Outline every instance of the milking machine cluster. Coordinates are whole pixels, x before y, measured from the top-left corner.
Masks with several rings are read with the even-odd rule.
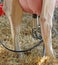
[[[33,19],[33,24],[32,33],[32,37],[35,39],[39,39],[40,40],[37,44],[32,47],[25,50],[18,50],[20,51],[10,49],[4,45],[3,41],[0,40],[0,44],[5,48],[10,51],[15,52],[26,52],[30,51],[41,44],[43,41],[41,34],[41,32],[39,22],[39,16],[38,16],[35,14],[32,15]],[[54,27],[52,30],[52,33],[55,34],[51,37],[54,38],[57,34],[58,36],[58,33]],[[45,48],[43,44],[43,55],[45,55]]]
[[[41,40],[42,39],[40,26],[39,21],[40,16],[38,16],[35,14],[33,14],[33,18],[37,20],[32,22],[35,24],[33,25],[32,34],[33,38]],[[56,37],[57,34],[58,36],[58,32],[57,31],[53,26],[52,31],[52,35],[53,33],[52,38]]]

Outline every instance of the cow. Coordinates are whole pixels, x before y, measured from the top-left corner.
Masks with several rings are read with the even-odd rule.
[[[30,8],[30,13],[34,13],[35,12],[35,14],[39,15],[38,12],[36,13],[37,10],[39,10],[40,12],[39,13],[40,13],[40,19],[39,20],[40,20],[40,26],[41,26],[41,34],[42,34],[42,36],[46,50],[46,55],[52,58],[55,58],[54,52],[52,47],[52,32],[51,31],[52,31],[52,17],[53,17],[54,9],[55,9],[55,3],[56,3],[56,0],[35,0],[35,1],[41,1],[39,3],[42,3],[42,5],[40,4],[41,5],[41,8],[40,7],[41,11],[38,9],[35,11],[33,9],[36,9],[36,7],[34,8],[34,7],[32,7],[34,5],[32,2],[34,2],[36,4],[37,3],[31,0],[4,0],[4,6],[3,6],[3,9],[6,15],[6,14],[10,22],[10,25],[11,25],[12,40],[13,39],[13,42],[15,44],[15,49],[18,50],[20,49],[20,46],[19,46],[19,32],[20,32],[20,25],[21,25],[22,17],[23,16],[23,11],[24,10],[21,5],[24,4],[24,1],[26,1],[25,3],[29,3],[29,4],[27,4],[25,8],[27,8],[28,9],[28,7],[27,6],[31,6],[29,7]],[[28,10],[26,12],[28,12]],[[33,12],[31,10],[33,10]],[[22,3],[21,2],[22,1]],[[30,3],[29,2],[30,2]],[[33,4],[33,5],[32,4]],[[38,7],[37,7],[38,8]]]

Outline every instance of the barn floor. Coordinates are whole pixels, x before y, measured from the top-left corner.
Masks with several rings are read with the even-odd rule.
[[[0,65],[40,65],[38,64],[42,58],[43,53],[41,52],[43,52],[42,49],[42,43],[40,46],[36,48],[29,52],[25,53],[19,53],[19,57],[17,53],[14,53],[5,49],[1,44],[0,46]],[[35,40],[34,37],[33,39],[31,34],[32,22],[31,23],[32,19],[31,15],[25,14],[24,15],[22,23],[23,22],[21,29],[21,32],[19,36],[20,36],[20,42],[23,44],[20,44],[22,49],[26,49],[33,46],[34,44],[35,46],[35,42],[36,43],[40,40]],[[8,48],[13,49],[14,49],[14,43],[13,45],[11,35],[9,22],[6,16],[0,16],[0,40],[2,40]],[[58,56],[58,36],[56,36],[53,40],[53,47],[55,51],[57,54]],[[54,59],[52,63],[50,59],[49,60],[44,62],[42,65],[58,65],[58,57],[55,61]]]

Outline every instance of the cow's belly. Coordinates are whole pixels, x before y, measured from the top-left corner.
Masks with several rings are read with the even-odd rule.
[[[40,15],[42,6],[42,1],[44,0],[19,0],[19,2],[21,6],[24,11],[29,13],[34,14]]]

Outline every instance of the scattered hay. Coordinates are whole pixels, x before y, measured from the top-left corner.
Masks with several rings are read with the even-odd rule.
[[[29,52],[25,53],[19,53],[19,57],[17,53],[14,53],[9,51],[5,49],[0,45],[0,65],[54,65],[52,64],[57,65],[58,65],[58,63],[57,59],[52,62],[50,61],[49,57],[41,57],[42,55],[42,44],[41,46],[36,48]],[[21,36],[20,34],[20,40],[22,44],[21,47],[22,45],[22,49],[25,49],[30,47],[34,45],[35,43],[34,42],[40,41],[38,40],[33,39],[31,35],[29,34],[31,34],[30,30],[31,32],[31,27],[32,27],[31,23],[32,23],[29,18],[30,16],[29,14],[29,17],[25,17],[23,18],[25,26],[24,24],[23,28],[22,26]],[[13,46],[11,37],[10,26],[6,16],[1,16],[0,19],[0,40],[3,40],[6,44],[7,42],[6,46],[7,46],[12,49],[13,49]],[[53,40],[54,43],[53,44],[56,51],[58,49],[57,45],[58,41],[57,42],[55,41],[56,39]],[[25,28],[24,30],[24,25],[25,27]],[[26,14],[25,16],[27,16]],[[32,18],[31,19],[32,21]],[[58,40],[58,37],[57,38]],[[23,47],[24,46],[26,47]]]

